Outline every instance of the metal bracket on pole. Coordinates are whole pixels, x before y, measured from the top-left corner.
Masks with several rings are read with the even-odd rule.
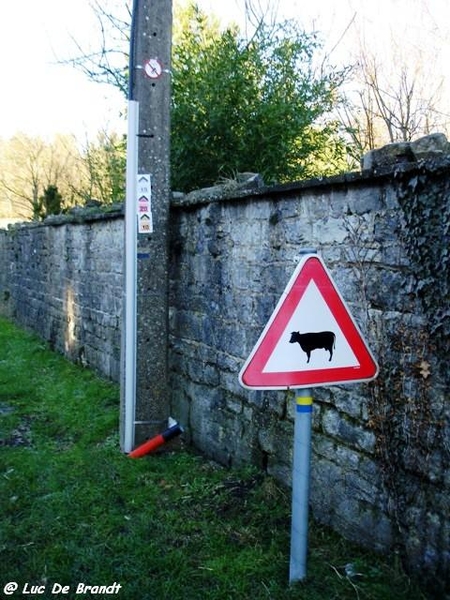
[[[135,396],[136,392],[136,250],[137,238],[136,195],[136,184],[138,157],[137,133],[139,117],[139,103],[130,99],[128,106],[127,166],[126,177],[125,230],[125,260],[124,313],[123,317],[124,323],[122,345],[122,384],[123,404],[124,408],[122,418],[122,443],[123,451],[127,453],[131,451],[134,445]]]
[[[312,393],[311,389],[303,389],[297,391],[296,400],[294,442],[292,481],[292,506],[290,572],[289,579],[291,583],[302,580],[306,577],[307,550],[308,544],[308,513],[311,445],[312,411],[313,404]]]

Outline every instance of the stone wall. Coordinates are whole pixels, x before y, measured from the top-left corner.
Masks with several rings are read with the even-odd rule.
[[[416,169],[409,166],[376,175],[352,176],[298,186],[256,191],[244,199],[204,202],[196,196],[184,198],[173,211],[171,357],[173,380],[173,412],[187,427],[192,442],[226,465],[251,461],[284,481],[290,481],[293,420],[293,397],[291,393],[246,391],[239,386],[237,375],[274,308],[299,259],[299,249],[313,246],[319,251],[380,363],[380,376],[375,382],[317,389],[315,393],[312,480],[312,508],[316,517],[356,540],[381,549],[400,547],[410,565],[428,570],[431,578],[447,572],[449,562],[448,545],[448,475],[442,467],[448,457],[448,405],[444,397],[449,384],[444,374],[446,358],[437,355],[418,291],[421,277],[405,246],[405,213],[399,201],[399,187],[418,176]],[[447,198],[440,197],[441,211],[449,211]],[[448,162],[440,176],[448,180]]]
[[[120,371],[121,316],[123,269],[123,215],[120,210],[106,215],[93,214],[87,209],[69,216],[49,218],[45,224],[27,224],[0,231],[0,312],[12,317],[23,326],[33,330],[50,343],[52,348],[64,354],[70,359],[91,367],[109,378],[119,380]]]
[[[323,258],[380,364],[380,375],[374,382],[315,389],[311,502],[313,515],[355,541],[383,551],[395,550],[441,599],[445,596],[450,563],[449,470],[448,345],[443,297],[449,281],[449,160],[438,158],[414,164],[401,164],[325,180],[266,188],[258,180],[254,189],[221,188],[174,198],[171,211],[170,317],[171,413],[185,426],[187,439],[213,458],[227,465],[252,463],[286,483],[290,484],[293,428],[293,392],[246,391],[238,384],[238,373],[275,306],[297,264],[302,247],[315,247]],[[34,328],[58,350],[118,380],[120,313],[122,285],[123,224],[120,211],[99,217],[80,218],[15,228],[0,234],[0,307],[23,325]],[[435,268],[424,259],[435,256]],[[423,263],[415,242],[419,237]],[[432,304],[433,283],[438,302]]]

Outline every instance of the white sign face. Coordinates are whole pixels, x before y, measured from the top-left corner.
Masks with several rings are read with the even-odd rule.
[[[153,233],[153,223],[151,201],[151,178],[150,174],[137,174],[137,187],[136,191],[137,195],[137,207],[138,229],[138,233]]]
[[[151,58],[144,63],[144,71],[145,75],[151,79],[158,79],[161,75],[163,71],[162,65],[158,58]]]
[[[312,279],[307,286],[299,304],[295,310],[263,370],[264,373],[285,371],[290,372],[315,370],[351,367],[358,367],[359,363],[346,338],[314,281]],[[332,332],[335,336],[331,352],[325,348],[316,348],[310,352],[309,363],[307,354],[302,349],[299,343],[290,342],[293,331],[302,334],[309,332]]]

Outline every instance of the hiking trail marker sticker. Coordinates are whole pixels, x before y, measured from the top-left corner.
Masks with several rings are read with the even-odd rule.
[[[308,254],[303,257],[291,278],[274,311],[239,375],[241,386],[253,389],[281,389],[318,387],[343,383],[367,381],[376,378],[378,371],[378,366],[349,310],[332,279],[322,259],[316,254]]]
[[[151,175],[149,174],[137,174],[137,206],[138,228],[138,233],[153,233],[153,228],[152,203]]]

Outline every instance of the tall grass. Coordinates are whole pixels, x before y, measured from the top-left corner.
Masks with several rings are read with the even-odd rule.
[[[0,501],[2,518],[0,534],[0,597],[7,582],[18,583],[16,597],[34,586],[43,593],[27,597],[58,598],[51,590],[67,586],[63,598],[110,597],[113,591],[126,600],[154,600],[158,598],[178,600],[290,599],[325,600],[341,599],[374,600],[417,600],[425,598],[403,573],[395,558],[378,556],[359,549],[323,527],[311,524],[307,581],[289,587],[288,578],[290,531],[290,492],[252,468],[227,470],[186,448],[180,440],[161,453],[135,460],[121,454],[118,442],[119,389],[49,350],[43,342],[0,318],[0,434],[2,441],[0,464]],[[101,588],[78,588],[79,583],[92,586],[110,586],[115,583],[122,585],[100,595]]]

